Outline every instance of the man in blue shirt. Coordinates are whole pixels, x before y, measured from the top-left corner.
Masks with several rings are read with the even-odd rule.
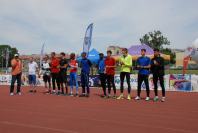
[[[148,78],[150,73],[149,68],[150,70],[150,65],[151,61],[149,57],[145,56],[146,52],[146,49],[141,49],[141,54],[142,56],[137,59],[137,68],[139,69],[138,76],[138,82],[137,97],[136,96],[135,100],[140,100],[141,86],[143,81],[144,81],[146,88],[146,90],[147,96],[145,100],[148,101],[150,100],[149,96],[150,92],[149,87],[149,83]]]
[[[101,53],[99,54],[100,58],[98,62],[98,69],[99,77],[101,82],[101,86],[103,90],[104,96],[101,96],[105,98],[106,98],[107,94],[106,96],[106,82],[105,67],[104,55],[105,54]]]
[[[81,79],[82,89],[82,93],[81,97],[89,97],[90,90],[89,89],[89,78],[90,68],[92,64],[91,63],[89,59],[87,59],[87,55],[84,51],[81,56],[82,56],[82,59],[80,63],[81,71]],[[85,90],[86,88],[86,92]]]

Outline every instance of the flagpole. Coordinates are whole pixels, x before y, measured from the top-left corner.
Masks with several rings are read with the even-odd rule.
[[[45,42],[44,42],[41,49],[40,56],[40,68],[41,70],[43,56],[44,50]]]

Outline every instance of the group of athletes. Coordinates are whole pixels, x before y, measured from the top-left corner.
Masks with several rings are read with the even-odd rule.
[[[31,87],[30,92],[32,93],[36,93],[36,77],[42,75],[43,75],[43,80],[47,89],[46,93],[53,94],[62,95],[66,95],[80,97],[90,97],[89,79],[90,69],[92,65],[91,61],[87,57],[87,53],[83,52],[81,55],[81,60],[77,62],[76,55],[73,53],[70,54],[70,60],[66,59],[65,52],[60,53],[60,55],[58,58],[55,52],[52,52],[50,58],[47,54],[43,59],[41,66],[39,66],[34,60],[34,58],[31,58],[28,64],[28,80]],[[122,54],[117,61],[112,56],[112,52],[108,50],[106,58],[103,53],[98,54],[100,58],[97,64],[97,68],[103,93],[101,97],[105,98],[124,99],[124,82],[126,78],[128,89],[128,94],[126,98],[127,100],[131,100],[131,93],[130,76],[132,69],[132,56],[128,54],[128,50],[126,48],[122,48]],[[141,49],[141,56],[137,60],[135,69],[139,70],[138,71],[138,82],[137,95],[134,100],[141,100],[141,95],[140,97],[142,84],[144,81],[146,88],[146,96],[145,100],[148,101],[150,100],[150,91],[148,78],[151,73],[153,76],[154,89],[155,97],[152,99],[155,101],[159,101],[158,92],[158,80],[162,89],[162,96],[161,101],[164,102],[165,100],[164,74],[164,59],[160,55],[159,49],[154,49],[154,57],[151,59],[146,56],[146,49]],[[15,54],[14,58],[11,60],[12,72],[12,77],[10,89],[10,94],[11,96],[15,95],[14,90],[14,85],[17,80],[17,93],[15,94],[21,95],[21,77],[23,68],[23,64],[18,54]],[[120,66],[120,94],[118,97],[116,90],[115,81],[114,83],[115,70],[117,66]],[[78,75],[78,71],[79,67],[81,71],[80,76],[82,91],[79,95]],[[110,92],[113,87],[113,94]],[[68,82],[68,76],[69,78],[69,85]]]

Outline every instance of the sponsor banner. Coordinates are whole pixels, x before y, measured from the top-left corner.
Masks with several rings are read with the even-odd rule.
[[[0,75],[0,85],[7,85],[11,83],[11,75]]]
[[[164,78],[164,84],[167,91],[189,91],[198,92],[198,75],[186,75],[184,76],[180,74],[172,74],[170,75],[165,75]],[[93,76],[90,76],[89,81],[90,88],[91,87],[98,87],[100,86],[100,82],[98,74]],[[10,85],[11,81],[11,75],[0,75],[0,85]],[[130,80],[131,86],[133,90],[136,89],[137,89],[137,75],[132,74]],[[115,84],[117,89],[121,88],[120,87],[120,77],[119,75],[115,75]],[[22,78],[22,85],[27,86],[28,84],[28,77],[27,75],[23,75]],[[149,78],[149,84],[151,91],[154,88],[152,75],[150,75]],[[44,86],[44,81],[43,83],[42,75],[39,79],[37,76],[37,85],[40,86]],[[80,76],[79,74],[78,79],[79,86],[81,85]],[[124,84],[124,88],[127,88],[127,85],[126,80],[125,78]],[[143,82],[142,87],[143,91],[145,89],[145,85]],[[159,90],[161,90],[159,82],[158,81]],[[69,75],[68,77],[68,83],[69,81]]]
[[[137,89],[138,79],[138,75],[132,74],[131,73],[130,78],[131,88],[133,89]],[[164,77],[164,81],[165,89],[166,87],[169,91],[169,75],[165,75]],[[119,75],[115,75],[115,84],[117,88],[120,88],[120,77]],[[153,76],[151,74],[149,77],[149,86],[152,91],[154,88],[153,80]],[[141,87],[142,87],[143,90],[147,89],[146,88],[145,83],[143,82]],[[125,78],[124,85],[124,87],[127,88],[127,83]],[[159,90],[161,90],[161,88],[159,83],[158,81]]]
[[[92,75],[94,76],[90,76],[89,79],[89,86],[92,87],[99,87],[100,86],[100,82],[99,77],[98,75]],[[81,79],[80,81],[81,78],[79,74],[78,76],[78,83],[80,87],[81,85]],[[70,80],[68,75],[68,77],[68,84],[69,82]]]
[[[191,79],[192,87],[192,91],[197,92],[198,92],[198,75],[191,75]]]
[[[0,75],[0,85],[10,85],[12,77],[11,75]],[[21,80],[22,85],[27,86],[28,84],[28,76],[24,75],[22,75]],[[37,76],[37,85],[39,86],[43,86],[44,84],[44,83],[42,78],[38,78]]]
[[[170,86],[171,90],[178,91],[192,91],[191,76],[191,75],[175,74],[170,74],[170,79],[169,77],[170,82]]]

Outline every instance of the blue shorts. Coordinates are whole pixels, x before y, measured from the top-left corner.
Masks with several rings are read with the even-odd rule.
[[[28,76],[29,82],[29,84],[32,85],[36,85],[36,75],[30,75]]]

